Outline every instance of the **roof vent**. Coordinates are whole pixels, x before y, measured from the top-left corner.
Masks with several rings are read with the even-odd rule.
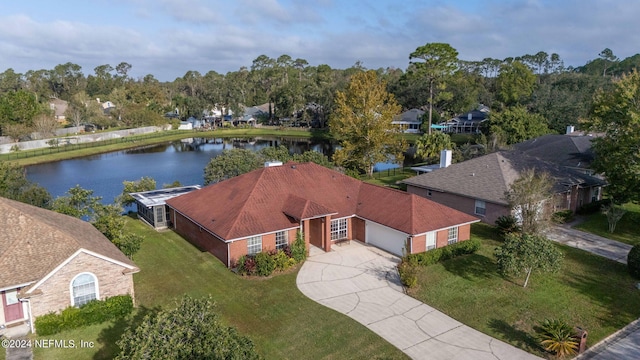
[[[284,164],[280,161],[267,161],[269,162],[265,162],[264,165],[265,168],[272,167],[282,166]]]

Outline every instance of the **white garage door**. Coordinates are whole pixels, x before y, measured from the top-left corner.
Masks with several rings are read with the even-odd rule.
[[[395,255],[402,256],[407,237],[407,234],[373,222],[366,221],[365,224],[366,243],[378,247]]]

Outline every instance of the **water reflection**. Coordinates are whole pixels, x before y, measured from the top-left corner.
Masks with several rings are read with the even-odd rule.
[[[111,203],[122,190],[122,182],[126,180],[137,180],[144,176],[151,177],[156,180],[158,187],[178,181],[184,185],[203,185],[204,169],[210,159],[221,154],[225,149],[242,148],[255,151],[263,148],[283,145],[289,149],[290,153],[302,153],[308,150],[318,151],[330,157],[333,153],[334,147],[330,142],[301,138],[262,137],[258,138],[192,138],[126,150],[44,164],[35,165],[27,167],[27,177],[47,189],[54,197],[63,196],[68,189],[77,185],[94,191],[94,196],[101,196],[104,203]]]

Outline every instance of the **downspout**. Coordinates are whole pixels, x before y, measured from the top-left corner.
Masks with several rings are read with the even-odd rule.
[[[34,320],[32,314],[31,304],[30,299],[24,299],[28,304],[28,316],[30,329],[31,333],[35,334]]]

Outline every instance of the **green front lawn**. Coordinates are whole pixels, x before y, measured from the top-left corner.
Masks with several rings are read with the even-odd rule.
[[[606,217],[603,213],[598,213],[587,215],[584,222],[579,224],[574,228],[604,237],[632,245],[640,244],[640,229],[637,224],[640,224],[640,205],[628,203],[623,206],[628,211],[617,224],[614,233],[610,233],[608,230],[608,222]]]
[[[158,233],[138,221],[128,220],[128,231],[146,236],[141,250],[133,258],[142,271],[134,276],[137,303],[141,313],[162,307],[170,307],[175,304],[175,300],[184,294],[198,297],[210,294],[215,301],[224,321],[251,337],[260,353],[267,359],[317,359],[321,358],[350,359],[392,359],[407,358],[403,353],[356,321],[316,303],[304,296],[296,287],[297,269],[268,279],[247,279],[233,274],[216,258],[195,248],[182,238],[171,231]],[[90,351],[76,349],[68,350],[39,349],[36,353],[38,358],[110,358],[118,351],[113,345],[128,323],[118,323],[84,328],[74,332],[59,334],[56,338],[66,339],[71,338],[96,341],[97,348]]]
[[[410,290],[410,295],[440,310],[467,325],[530,352],[542,355],[535,339],[534,325],[546,318],[558,318],[566,320],[570,325],[582,327],[588,331],[588,345],[592,345],[626,325],[640,316],[640,292],[634,286],[636,282],[627,273],[625,265],[576,249],[558,245],[565,255],[562,271],[556,274],[533,274],[528,287],[522,288],[523,279],[504,279],[498,274],[493,254],[495,248],[501,244],[489,226],[474,223],[471,236],[481,239],[483,245],[476,254],[465,256],[420,269],[419,274],[419,288]]]

